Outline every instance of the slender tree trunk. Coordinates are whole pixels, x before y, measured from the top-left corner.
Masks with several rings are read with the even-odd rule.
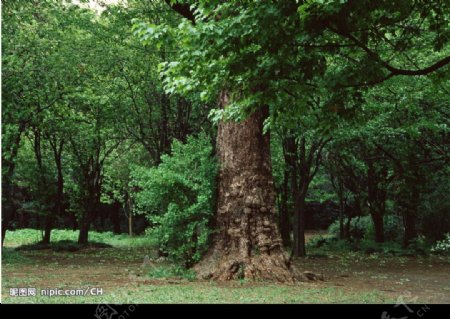
[[[6,233],[10,222],[16,214],[16,206],[13,199],[14,192],[13,187],[13,177],[15,169],[15,159],[18,153],[22,134],[25,130],[26,126],[26,122],[21,121],[19,124],[18,129],[14,138],[12,138],[10,143],[4,139],[2,139],[2,215],[2,238],[1,245],[3,246]],[[4,156],[8,154],[8,157]]]
[[[342,191],[340,189],[339,194],[339,227],[340,231],[339,233],[339,237],[341,240],[345,238],[344,219],[344,203]]]
[[[371,215],[374,226],[375,234],[375,242],[382,243],[384,242],[384,230],[383,215],[381,214],[377,211],[371,211]]]
[[[345,210],[344,197],[344,186],[341,178],[337,178],[332,174],[331,173],[330,177],[332,185],[338,196],[339,202],[339,239],[343,240],[346,236],[345,235],[344,212]]]
[[[41,198],[48,204],[48,195],[46,194],[48,185],[44,170],[42,158],[41,145],[41,136],[42,134],[39,128],[35,128],[34,133],[34,147],[35,155],[39,172],[39,182],[38,186],[43,193]],[[53,218],[54,220],[53,212],[47,210],[44,222],[44,234],[42,242],[45,244],[50,244],[51,231],[53,227]]]
[[[132,220],[132,215],[130,212],[128,220],[129,226],[129,236],[132,237],[133,235]]]
[[[88,243],[88,235],[90,228],[91,220],[94,212],[95,210],[94,197],[91,193],[91,198],[90,198],[85,210],[82,215],[79,224],[79,228],[80,230],[78,239],[78,243],[84,245]]]
[[[348,215],[347,224],[346,222],[345,228],[346,236],[350,241],[351,235],[351,219],[352,221],[353,217],[360,216],[362,215],[361,200],[362,199],[358,196],[355,196],[354,201],[354,208],[352,213]]]
[[[170,101],[168,97],[163,93],[160,98],[161,117],[160,126],[160,146],[161,154],[163,154],[170,150],[170,142],[168,136],[169,136],[168,127],[168,118],[167,109],[170,105]]]
[[[409,202],[404,204],[403,218],[404,228],[404,236],[403,245],[404,247],[408,246],[413,239],[417,237],[416,220],[418,208],[420,201],[420,192],[419,185],[413,184],[411,187],[411,197]]]
[[[50,214],[48,214],[45,219],[45,225],[44,234],[42,242],[46,244],[49,244],[50,242],[51,232],[53,228],[53,216],[50,216]]]
[[[53,211],[48,213],[45,219],[45,228],[44,232],[43,243],[49,244],[51,240],[51,232],[54,226],[55,216],[62,216],[64,208],[63,201],[63,193],[64,183],[62,171],[61,154],[63,142],[62,141],[60,150],[58,152],[55,148],[54,151],[55,160],[57,171],[57,188],[55,198]]]
[[[298,176],[299,168],[299,156],[295,137],[291,136],[286,138],[285,144],[286,150],[285,159],[291,169],[291,192],[294,200],[293,217],[293,237],[292,254],[296,257],[300,257],[305,255],[305,240],[304,236],[305,224],[305,218],[304,214],[305,210],[305,199],[306,195],[304,185],[298,186],[300,185]]]
[[[417,237],[416,221],[418,208],[420,203],[421,187],[424,181],[419,174],[418,167],[414,163],[416,162],[414,153],[408,154],[408,164],[404,166],[399,162],[397,162],[396,169],[396,174],[402,183],[398,190],[397,199],[398,208],[402,213],[404,229],[403,243],[403,247],[407,247],[413,239]]]
[[[120,211],[121,207],[119,203],[115,202],[114,205],[113,213],[111,219],[113,226],[113,232],[116,234],[120,234],[121,230],[120,223]]]
[[[383,172],[377,173],[373,162],[368,162],[368,173],[367,177],[368,183],[368,198],[369,208],[372,219],[374,225],[375,235],[375,241],[379,243],[384,242],[384,225],[383,221],[386,196],[386,192],[380,188],[378,184],[381,178],[386,175]],[[386,172],[387,175],[387,169]]]
[[[229,280],[241,278],[252,279],[262,279],[283,282],[294,280],[291,272],[288,267],[288,260],[283,249],[281,238],[276,220],[275,201],[275,192],[272,177],[270,150],[270,140],[268,134],[263,135],[263,121],[268,117],[268,107],[261,107],[241,123],[231,122],[220,122],[218,129],[218,153],[221,165],[220,170],[218,190],[218,207],[216,217],[216,233],[211,247],[208,253],[200,263],[195,266],[200,277],[221,280]],[[227,107],[229,100],[227,92],[222,92],[220,98],[221,108]]]
[[[305,214],[306,204],[305,200],[307,195],[302,190],[297,193],[295,201],[294,210],[294,238],[293,253],[295,257],[306,257],[305,236]]]
[[[133,235],[133,220],[132,207],[131,200],[129,197],[127,201],[128,211],[128,216],[129,232],[129,236],[132,237]]]
[[[348,216],[347,220],[345,224],[345,238],[347,238],[349,240],[351,236],[350,232],[352,216]]]
[[[90,226],[89,215],[88,217],[89,213],[87,212],[85,212],[82,217],[80,223],[80,230],[78,240],[78,244],[84,245],[88,243],[88,235]]]
[[[3,247],[5,238],[9,225],[10,221],[15,217],[16,213],[16,206],[13,197],[14,192],[14,188],[12,182],[12,177],[14,169],[14,164],[8,171],[2,182],[2,197],[2,241],[1,243]]]
[[[1,240],[2,242],[1,241],[2,246],[3,246],[5,238],[8,225],[8,220],[4,219],[3,221],[2,219],[2,236]]]
[[[73,213],[75,212],[71,213],[72,225],[72,230],[75,231],[79,229],[79,227],[77,217],[75,213]]]
[[[283,243],[285,247],[289,246],[291,242],[290,235],[290,229],[291,229],[290,225],[288,205],[288,184],[290,176],[289,177],[289,172],[288,168],[285,168],[284,175],[283,183],[281,192],[280,215],[280,230]]]
[[[406,211],[403,217],[404,225],[404,235],[403,246],[405,247],[409,245],[411,241],[412,240],[417,237],[417,232],[415,224],[415,215],[411,210],[407,210],[409,211]]]

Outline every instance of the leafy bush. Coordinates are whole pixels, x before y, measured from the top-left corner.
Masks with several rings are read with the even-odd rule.
[[[388,255],[398,256],[403,255],[407,253],[401,246],[400,242],[389,241],[382,243],[378,243],[371,239],[362,239],[358,244],[356,250],[363,252],[366,254],[372,254],[376,253]]]
[[[365,216],[361,217],[357,217],[352,219],[350,223],[350,238],[363,239],[364,235],[369,229],[369,228],[373,226],[370,216]],[[338,238],[340,230],[339,220],[336,220],[329,226],[328,231],[329,235]],[[344,220],[344,224],[347,224],[348,219],[346,217]]]
[[[440,241],[436,242],[436,244],[431,248],[431,252],[437,254],[450,255],[450,233],[447,233],[444,239]]]
[[[320,236],[313,237],[312,240],[311,238],[307,244],[307,246],[311,247],[315,247],[319,248],[323,246],[329,242],[331,240],[337,240],[337,238],[335,237],[328,238],[320,235]]]
[[[330,248],[337,251],[349,251],[354,250],[354,246],[355,244],[353,240],[341,240],[337,237],[331,236],[318,236],[309,240],[307,244],[307,247],[314,249],[319,248],[324,248],[326,251],[329,247]]]
[[[429,243],[423,235],[418,236],[412,240],[411,240],[407,246],[407,250],[411,251],[414,255],[428,255],[428,252],[429,254],[431,248]]]
[[[188,266],[199,260],[206,249],[210,232],[208,225],[213,213],[213,198],[217,168],[216,162],[212,154],[212,148],[209,138],[204,134],[200,134],[197,138],[189,137],[186,144],[174,140],[172,146],[172,154],[163,156],[158,167],[150,168],[136,167],[132,173],[132,186],[138,189],[135,198],[137,213],[145,213],[152,225],[151,235],[155,237],[161,250],[165,252],[175,261],[183,262]]]
[[[434,242],[444,239],[446,234],[450,228],[450,200],[448,200],[448,191],[450,188],[450,180],[448,177],[450,173],[450,167],[446,167],[441,171],[436,173],[431,176],[429,182],[425,184],[426,190],[422,195],[417,218],[417,227],[426,238],[433,242]]]
[[[361,217],[357,217],[352,219],[350,223],[350,237],[356,239],[373,239],[375,231],[371,216],[363,216]],[[403,232],[401,219],[397,216],[393,215],[385,215],[384,218],[384,232],[386,241],[393,240],[397,240],[402,237]],[[331,224],[328,229],[329,234],[335,237],[339,237],[339,220],[337,220]],[[347,224],[347,219],[345,219],[343,224]]]
[[[400,217],[395,215],[385,215],[383,220],[384,226],[384,235],[386,241],[390,241],[401,240],[403,233],[403,226],[402,221]],[[364,238],[369,239],[373,239],[375,236],[375,231],[373,223],[371,217],[367,216],[370,222],[364,233]]]

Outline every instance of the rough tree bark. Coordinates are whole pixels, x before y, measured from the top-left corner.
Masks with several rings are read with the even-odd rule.
[[[283,249],[282,240],[277,226],[275,206],[275,193],[272,175],[270,152],[270,139],[268,134],[263,134],[263,121],[268,115],[268,107],[261,107],[241,123],[231,122],[220,122],[218,129],[217,146],[221,166],[219,178],[217,210],[215,224],[217,233],[213,239],[213,244],[206,256],[195,268],[201,278],[208,278],[218,280],[229,280],[242,278],[249,279],[262,279],[283,282],[291,282],[295,279],[289,267],[288,259]],[[221,92],[220,103],[223,109],[229,102],[229,95],[225,92]]]

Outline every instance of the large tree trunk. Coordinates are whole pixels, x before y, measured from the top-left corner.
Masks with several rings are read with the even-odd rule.
[[[212,246],[206,256],[195,268],[201,278],[209,278],[219,280],[229,280],[242,278],[249,279],[262,279],[283,282],[293,281],[293,275],[288,266],[288,260],[283,249],[282,242],[276,220],[275,196],[270,157],[270,140],[268,134],[263,135],[263,121],[268,117],[268,107],[261,107],[240,124],[232,121],[219,123],[217,146],[221,165],[219,178],[216,220],[216,232]],[[227,93],[222,92],[220,100],[223,109],[229,102],[229,97]]]

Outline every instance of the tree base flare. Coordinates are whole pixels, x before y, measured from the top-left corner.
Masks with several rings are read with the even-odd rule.
[[[257,281],[259,280],[273,282],[291,283],[304,280],[294,268],[288,266],[288,260],[283,252],[279,251],[269,255],[267,254],[252,256],[254,257],[243,258],[237,254],[227,255],[217,258],[214,253],[206,256],[201,262],[194,267],[199,279],[207,279],[219,281],[226,281],[244,279]]]

